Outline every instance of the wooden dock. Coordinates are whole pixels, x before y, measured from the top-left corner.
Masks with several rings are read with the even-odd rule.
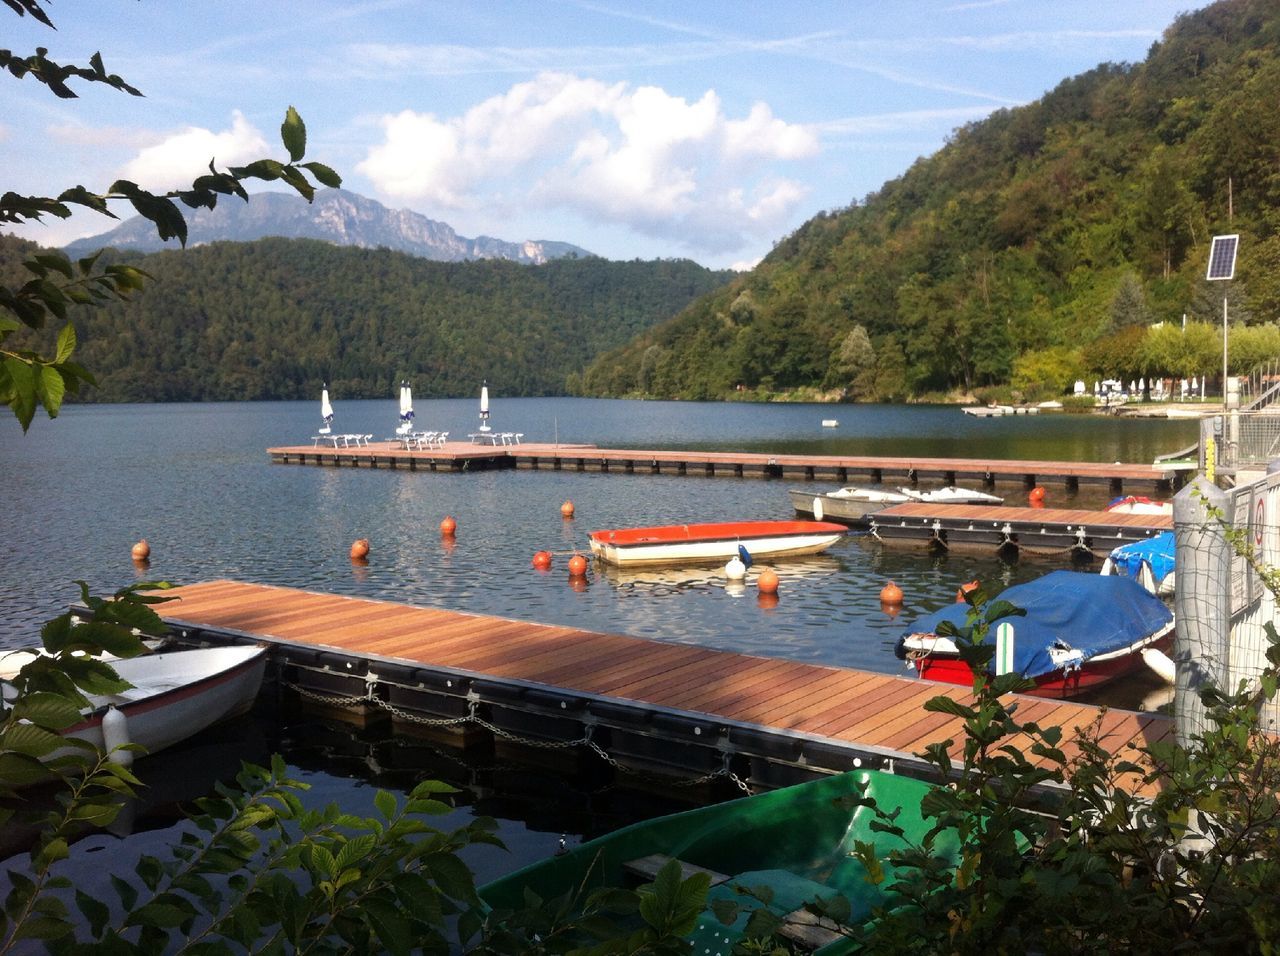
[[[929,767],[913,755],[929,744],[962,735],[957,718],[923,710],[925,700],[943,694],[962,701],[970,695],[965,688],[850,669],[753,656],[564,627],[222,580],[173,589],[179,600],[157,606],[174,630],[192,642],[261,641],[273,644],[281,685],[334,702],[387,709],[399,720],[460,728],[472,723],[509,735],[542,742],[588,741],[623,766],[689,777],[725,772],[768,785],[798,771],[842,771],[856,766],[887,767],[927,776]],[[1167,717],[1029,697],[1020,701],[1020,718],[1070,730],[1099,722],[1106,743],[1116,752],[1127,743],[1149,744],[1173,733]]]
[[[947,505],[909,502],[878,511],[867,518],[872,534],[883,543],[942,549],[981,549],[1047,555],[1080,554],[1104,559],[1116,546],[1146,539],[1173,527],[1171,516],[1061,509],[997,506]]]
[[[974,482],[989,486],[999,482],[1016,482],[1027,488],[1045,484],[1060,484],[1071,492],[1083,485],[1105,486],[1116,495],[1132,490],[1168,492],[1185,478],[1185,471],[1153,465],[1017,460],[895,457],[783,455],[732,452],[609,449],[588,445],[532,443],[493,446],[451,441],[436,449],[407,451],[396,442],[387,441],[352,447],[281,446],[267,449],[274,463],[440,471],[460,471],[483,468],[512,468],[611,473],[808,480],[825,480],[844,483],[857,479],[873,482],[939,480],[943,483]]]

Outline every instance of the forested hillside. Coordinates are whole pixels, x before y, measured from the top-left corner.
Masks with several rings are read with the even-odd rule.
[[[484,378],[508,395],[564,394],[566,377],[606,350],[622,344],[728,280],[732,273],[711,271],[686,260],[613,262],[598,258],[563,259],[533,267],[500,260],[454,263],[435,262],[392,251],[343,248],[312,240],[267,239],[249,243],[218,243],[182,251],[120,256],[155,278],[131,303],[113,305],[78,321],[79,361],[94,371],[100,385],[81,396],[87,401],[155,401],[314,398],[324,380],[343,398],[387,397],[404,377],[421,397],[471,395]],[[19,276],[19,261],[36,247],[10,237],[0,237],[0,273]]]
[[[991,384],[1013,385],[1029,397],[1059,393],[1078,377],[1203,374],[1221,368],[1221,346],[1213,334],[1227,291],[1233,325],[1274,323],[1280,316],[1280,8],[1274,0],[1226,0],[1176,21],[1141,65],[1107,64],[1063,82],[1040,100],[956,130],[947,146],[851,207],[819,215],[781,242],[756,270],[691,305],[682,314],[594,363],[576,384],[582,393],[718,399],[743,388],[756,395],[814,387],[845,398],[888,399],[969,392]],[[1240,233],[1239,260],[1231,288],[1203,282],[1211,236]],[[1277,336],[1249,331],[1230,352],[1232,373],[1246,370],[1259,344]]]

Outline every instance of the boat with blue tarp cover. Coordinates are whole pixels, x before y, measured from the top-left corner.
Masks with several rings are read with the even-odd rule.
[[[744,936],[748,914],[742,911],[731,924],[722,923],[713,910],[717,902],[736,901],[747,909],[762,905],[784,921],[783,936],[796,945],[824,956],[852,951],[854,942],[837,932],[834,924],[807,911],[804,904],[843,896],[849,903],[849,924],[865,922],[874,908],[894,905],[885,888],[895,882],[890,853],[918,843],[931,827],[921,816],[921,803],[931,784],[882,771],[856,770],[761,794],[665,816],[628,826],[526,867],[479,888],[479,895],[495,918],[536,905],[552,911],[578,912],[592,891],[649,882],[668,861],[677,861],[683,878],[705,873],[709,884],[706,906],[688,937],[694,954],[729,954]],[[887,879],[873,884],[854,847],[857,842],[870,843]],[[879,809],[893,815],[903,837],[872,826],[876,815],[863,799],[872,798]],[[938,834],[934,854],[954,861],[958,845],[953,832]],[[754,903],[742,892],[766,887]]]
[[[1010,616],[999,622],[1010,626],[1011,654],[1002,654],[999,642],[996,659],[1008,661],[1007,672],[1015,672],[1036,683],[1027,693],[1042,696],[1070,697],[1109,682],[1143,665],[1143,650],[1163,650],[1172,641],[1174,619],[1166,604],[1129,577],[1056,570],[1035,580],[1006,589],[997,597],[1026,612],[1024,616]],[[960,656],[954,640],[937,632],[945,620],[964,638],[972,634],[968,603],[957,603],[914,622],[898,640],[895,650],[923,678],[965,685],[972,682],[972,671]],[[995,628],[985,639],[998,642]]]
[[[1172,595],[1175,587],[1175,539],[1173,531],[1165,531],[1148,539],[1119,546],[1113,550],[1105,560],[1101,571],[1102,575],[1121,575],[1134,579],[1150,592],[1159,595]]]

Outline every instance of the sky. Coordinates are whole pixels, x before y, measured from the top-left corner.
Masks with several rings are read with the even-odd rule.
[[[570,242],[609,259],[689,258],[713,268],[750,268],[777,243],[817,213],[848,207],[945,145],[955,128],[1038,98],[1062,80],[1105,62],[1139,62],[1179,13],[1205,6],[1200,0],[683,0],[471,0],[57,0],[47,6],[56,31],[0,7],[4,47],[26,56],[42,45],[55,62],[84,64],[99,50],[106,68],[145,93],[138,99],[97,84],[73,83],[81,97],[62,101],[32,80],[0,75],[0,191],[51,196],[76,183],[100,193],[121,177],[158,191],[188,184],[214,161],[221,168],[265,157],[286,158],[278,132],[287,107],[295,106],[308,126],[307,157],[335,168],[353,192],[448,223],[462,236]],[[92,214],[5,229],[53,247],[112,228],[112,220]]]

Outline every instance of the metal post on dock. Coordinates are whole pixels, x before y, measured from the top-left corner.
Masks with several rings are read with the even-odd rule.
[[[1190,749],[1194,735],[1207,731],[1206,709],[1200,698],[1200,691],[1211,684],[1228,691],[1231,551],[1221,520],[1209,513],[1212,508],[1221,516],[1227,513],[1227,494],[1200,474],[1172,499],[1176,550],[1177,584],[1175,595],[1175,619],[1177,623],[1174,651],[1176,669],[1174,707],[1177,744]]]

